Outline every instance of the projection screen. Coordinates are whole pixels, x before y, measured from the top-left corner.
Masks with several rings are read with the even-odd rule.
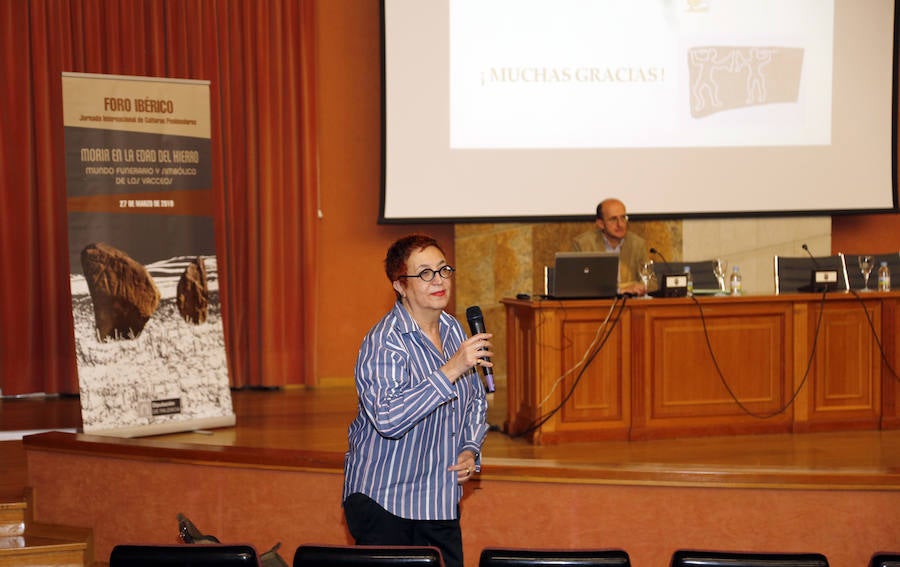
[[[624,199],[631,215],[651,218],[875,212],[895,209],[894,141],[895,0],[382,0],[383,52],[383,145],[382,222],[575,219],[591,216],[598,201],[611,195]]]

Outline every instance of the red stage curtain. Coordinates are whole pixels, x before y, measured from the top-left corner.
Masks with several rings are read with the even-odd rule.
[[[210,80],[214,193],[216,197],[216,243],[232,386],[277,386],[314,380],[315,289],[313,285],[316,247],[315,35],[314,0],[31,0],[0,3],[0,57],[5,85],[0,93],[4,124],[0,138],[0,271],[0,388],[3,394],[78,392],[69,288],[61,85],[61,71]]]

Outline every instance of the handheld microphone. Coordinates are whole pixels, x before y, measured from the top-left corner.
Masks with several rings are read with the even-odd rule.
[[[471,332],[473,335],[486,332],[483,315],[479,306],[471,306],[466,309],[466,315]],[[495,392],[495,388],[492,368],[481,366],[485,379],[487,392],[491,393]],[[485,361],[490,361],[490,357],[482,357]]]

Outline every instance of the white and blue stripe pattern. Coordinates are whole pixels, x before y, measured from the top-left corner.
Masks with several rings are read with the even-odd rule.
[[[349,428],[349,448],[345,460],[344,498],[358,492],[367,495],[392,514],[414,520],[455,520],[462,491],[455,471],[447,471],[448,467],[456,463],[459,453],[469,448],[480,458],[481,446],[488,428],[486,420],[487,405],[483,385],[474,369],[452,384],[439,369],[459,348],[466,335],[459,321],[444,311],[440,318],[440,335],[444,352],[438,352],[400,302],[369,331],[361,345],[355,371],[360,412]]]

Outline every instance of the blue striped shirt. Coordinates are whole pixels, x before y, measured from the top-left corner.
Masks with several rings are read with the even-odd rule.
[[[456,519],[462,491],[456,472],[446,470],[456,463],[459,453],[467,449],[473,451],[480,463],[480,449],[488,428],[486,420],[487,404],[483,385],[474,368],[452,385],[440,368],[458,349],[466,335],[459,320],[443,311],[439,324],[443,352],[438,351],[401,303],[397,302],[392,310],[373,327],[362,341],[356,366],[355,375],[359,404],[358,415],[348,428],[349,448],[345,460],[344,499],[357,492],[367,495],[392,514],[403,518],[419,520]]]

